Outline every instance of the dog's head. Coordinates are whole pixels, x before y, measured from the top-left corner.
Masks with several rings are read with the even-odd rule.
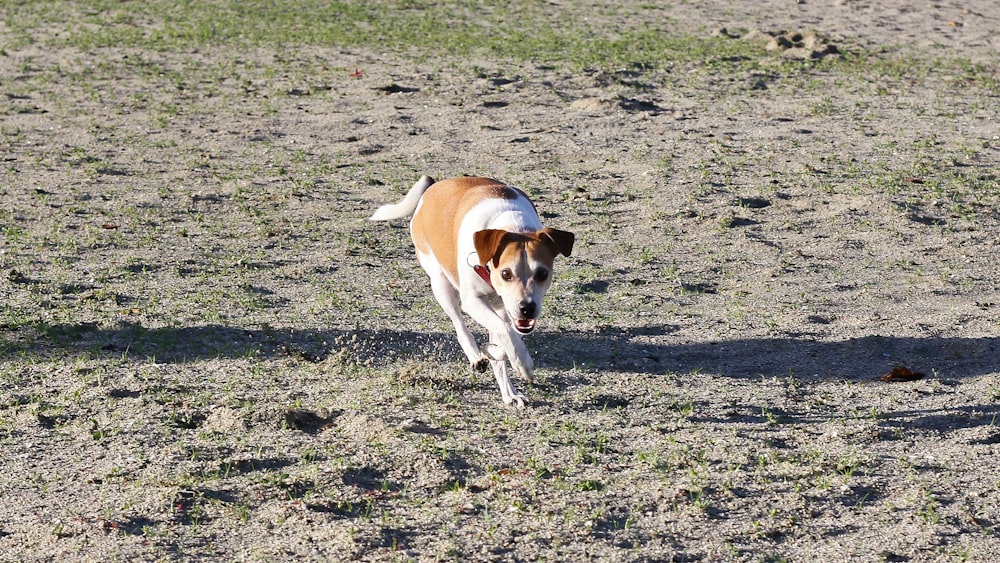
[[[533,232],[516,233],[495,229],[482,230],[474,233],[474,242],[480,264],[490,268],[490,280],[496,293],[501,297],[506,312],[518,332],[525,334],[534,331],[536,319],[541,315],[542,298],[551,284],[554,259],[557,254],[570,256],[575,238],[574,233],[548,228]]]

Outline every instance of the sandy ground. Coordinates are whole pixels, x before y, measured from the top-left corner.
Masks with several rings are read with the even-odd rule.
[[[0,288],[4,299],[0,327],[0,560],[202,560],[986,561],[999,552],[1000,336],[996,262],[1000,252],[999,9],[991,2],[730,2],[718,0],[660,9],[677,30],[754,43],[764,70],[738,71],[739,60],[573,72],[546,64],[404,56],[372,49],[309,48],[235,53],[84,51],[29,45],[3,54]],[[490,377],[471,373],[412,253],[405,224],[372,224],[363,220],[380,204],[395,200],[421,175],[492,175],[527,190],[549,225],[577,233],[574,255],[559,261],[540,330],[527,339],[540,376],[523,411],[504,406]],[[803,61],[792,67],[766,44],[786,31],[816,32],[825,56],[865,52],[905,64],[852,68]],[[915,381],[878,381],[900,365],[924,375]],[[609,27],[650,11],[624,10],[606,16]]]

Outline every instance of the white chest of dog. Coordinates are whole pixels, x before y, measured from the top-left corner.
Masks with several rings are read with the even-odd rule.
[[[574,233],[543,227],[534,205],[522,191],[489,178],[464,177],[436,182],[424,175],[399,203],[382,206],[371,216],[370,220],[388,220],[411,216],[411,235],[419,262],[430,278],[434,295],[453,323],[460,343],[473,368],[483,371],[488,364],[492,367],[504,402],[523,407],[527,398],[515,390],[507,368],[507,361],[518,374],[531,381],[533,377],[533,363],[520,335],[532,332],[541,313],[543,296],[551,284],[553,264],[556,254],[571,255]],[[464,321],[462,310],[489,332],[489,345],[480,350]]]

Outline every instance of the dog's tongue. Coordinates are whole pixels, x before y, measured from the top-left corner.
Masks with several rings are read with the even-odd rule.
[[[533,319],[518,319],[514,322],[519,330],[529,331],[533,329],[535,322]]]

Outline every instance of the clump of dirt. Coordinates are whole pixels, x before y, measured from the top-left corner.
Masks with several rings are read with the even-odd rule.
[[[817,33],[810,31],[806,32],[792,31],[774,34],[765,47],[769,51],[779,51],[784,57],[796,59],[816,59],[831,55],[839,55],[840,51],[837,46],[820,37]]]
[[[734,33],[725,28],[721,28],[712,33],[716,36],[740,39],[763,44],[766,51],[775,52],[786,58],[804,60],[818,59],[828,56],[841,54],[840,48],[834,43],[834,39],[824,36],[814,31],[796,31],[798,30],[769,32],[755,29],[745,33]]]

